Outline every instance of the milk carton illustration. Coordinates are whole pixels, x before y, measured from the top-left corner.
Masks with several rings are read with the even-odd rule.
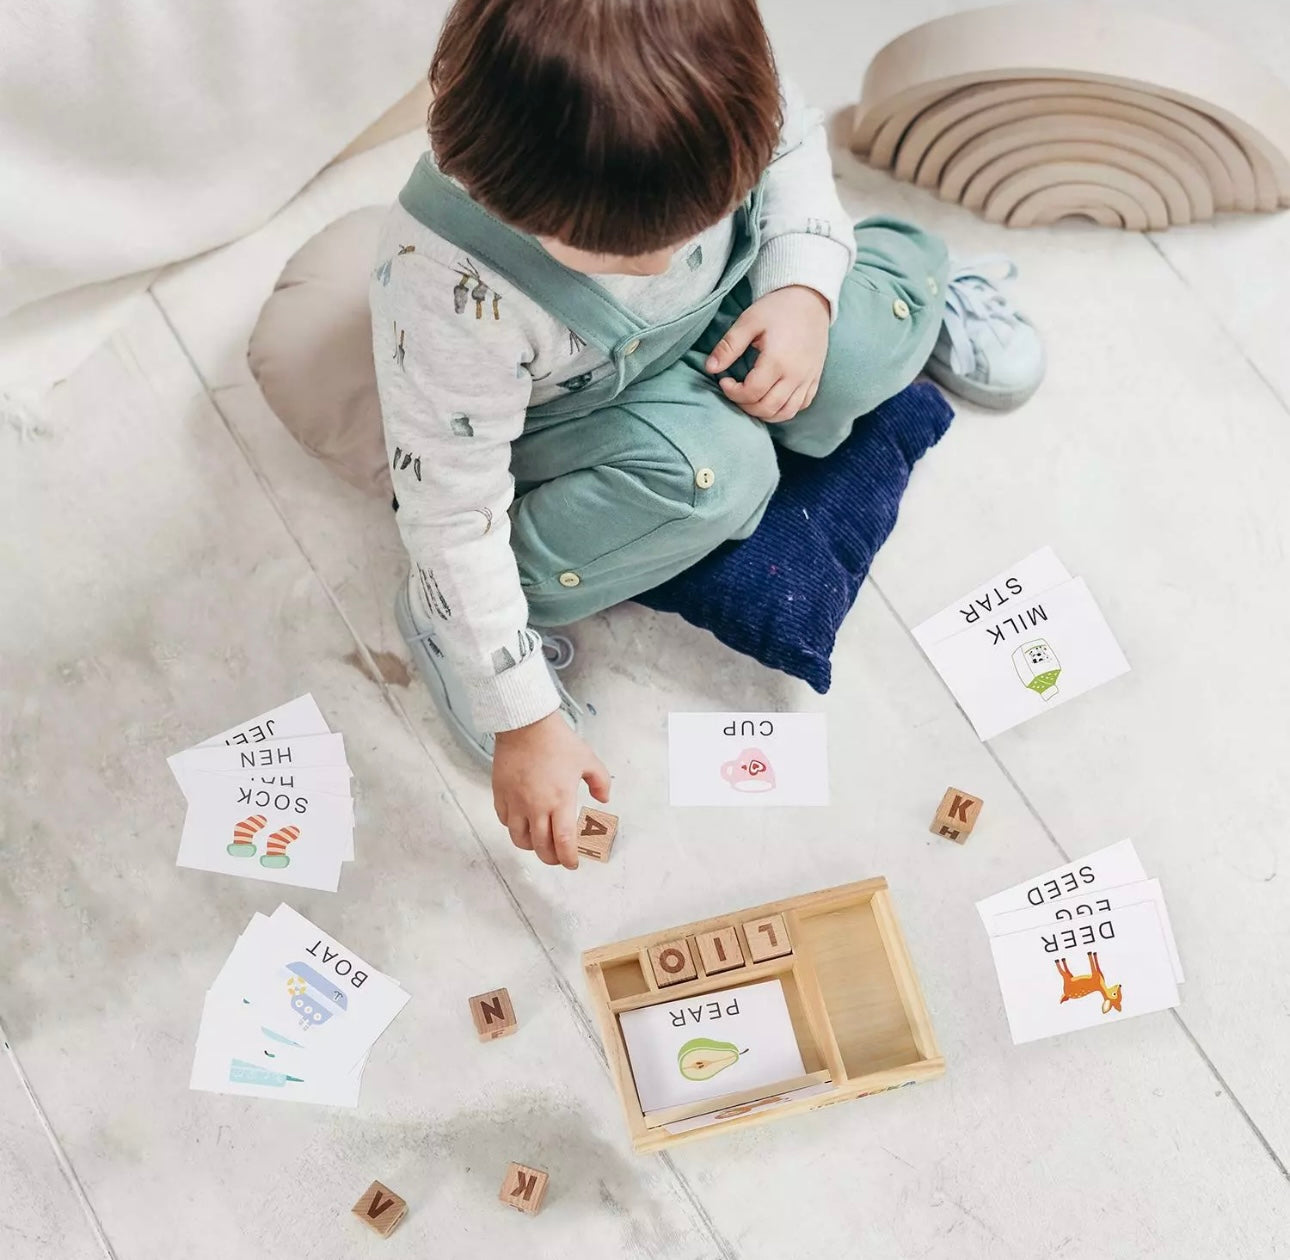
[[[1062,667],[1053,650],[1046,640],[1039,639],[1024,643],[1013,652],[1012,658],[1017,674],[1023,685],[1035,692],[1046,702],[1059,693],[1056,683]]]

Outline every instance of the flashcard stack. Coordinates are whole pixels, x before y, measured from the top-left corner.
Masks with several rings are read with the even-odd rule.
[[[331,733],[312,696],[307,694],[170,757],[167,761],[189,803],[177,860],[179,866],[333,892],[337,890],[342,863],[353,859],[354,808],[342,735]]]
[[[1148,878],[1131,841],[1125,840],[976,903],[987,930],[1013,1041],[1018,1044],[1178,1006],[1182,967],[1159,881]]]
[[[395,982],[283,903],[271,916],[256,914],[237,942],[205,998],[190,1083],[192,1090],[352,1107],[357,1105],[363,1071],[370,1049],[408,1000],[408,994]]]
[[[914,637],[966,713],[980,738],[986,740],[1128,671],[1130,667],[1084,580],[1072,577],[1050,547],[1045,547],[989,580],[913,630]]]

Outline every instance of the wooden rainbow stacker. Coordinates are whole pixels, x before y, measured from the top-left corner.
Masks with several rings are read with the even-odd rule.
[[[587,951],[582,959],[593,1004],[635,1150],[643,1152],[919,1082],[943,1074],[944,1064],[884,878],[875,878],[754,907]],[[618,1016],[627,1011],[767,980],[780,979],[807,1076],[647,1115],[640,1105]],[[741,958],[731,957],[731,933]],[[719,957],[719,970],[707,964]]]

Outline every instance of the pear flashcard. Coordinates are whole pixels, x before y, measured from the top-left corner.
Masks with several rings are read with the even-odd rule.
[[[1071,577],[1050,548],[1044,548],[955,602],[952,606],[914,629],[914,636],[963,709],[981,739],[987,740],[1128,671],[1129,665],[1084,580]]]
[[[721,1097],[801,1077],[805,1071],[780,980],[774,979],[621,1013],[620,1020],[641,1108],[649,1113]]]
[[[826,716],[820,713],[713,712],[668,714],[670,804],[677,806],[711,805],[733,807],[828,806],[829,788]]]

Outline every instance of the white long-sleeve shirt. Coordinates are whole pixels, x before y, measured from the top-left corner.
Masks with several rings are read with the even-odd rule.
[[[534,722],[559,707],[536,634],[528,628],[528,610],[509,540],[514,483],[509,469],[511,443],[521,435],[527,409],[585,386],[610,361],[535,302],[394,204],[384,230],[370,290],[376,372],[399,511],[398,521],[424,607],[435,622],[435,640],[468,685],[476,723],[484,732],[511,729]],[[842,281],[854,262],[853,227],[836,194],[822,117],[785,84],[783,133],[766,176],[761,213],[762,245],[748,276],[754,300],[778,288],[803,284],[827,298],[835,317]],[[732,245],[732,219],[728,217],[678,248],[667,271],[657,276],[596,276],[598,283],[651,326],[676,318],[711,294],[724,273]]]

